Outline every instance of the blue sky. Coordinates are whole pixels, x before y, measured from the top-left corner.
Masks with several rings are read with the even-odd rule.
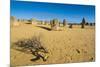
[[[14,1],[11,1],[11,16],[14,16],[19,19],[27,19],[34,18],[40,20],[50,20],[54,18],[58,18],[61,22],[64,18],[65,19],[69,22],[73,22],[80,23],[83,17],[85,17],[86,21],[89,22],[94,22],[95,20],[95,6],[91,5],[92,6],[86,5],[80,5],[66,4],[50,3],[32,2],[16,1],[12,0]]]

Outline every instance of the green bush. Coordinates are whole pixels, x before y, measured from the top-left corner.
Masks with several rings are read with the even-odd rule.
[[[85,18],[82,19],[81,28],[84,28],[86,23]]]

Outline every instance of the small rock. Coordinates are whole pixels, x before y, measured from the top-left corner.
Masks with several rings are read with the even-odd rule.
[[[92,57],[88,60],[93,61],[93,57]]]
[[[77,53],[80,53],[80,50],[78,49],[76,49]]]

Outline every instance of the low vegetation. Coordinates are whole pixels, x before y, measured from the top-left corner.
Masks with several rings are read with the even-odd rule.
[[[81,26],[82,24],[81,28],[85,28],[85,24],[86,22],[84,17],[82,20]]]
[[[36,57],[31,59],[32,61],[39,60],[41,58],[44,60],[42,61],[46,61],[48,57],[46,54],[48,53],[48,50],[45,48],[44,48],[39,36],[34,36],[34,37],[30,39],[26,39],[18,41],[19,42],[14,43],[13,48],[20,51],[27,53],[30,53]]]

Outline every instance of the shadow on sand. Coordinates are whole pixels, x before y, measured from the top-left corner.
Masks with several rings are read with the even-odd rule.
[[[51,29],[43,26],[36,26],[46,30],[51,31]]]

